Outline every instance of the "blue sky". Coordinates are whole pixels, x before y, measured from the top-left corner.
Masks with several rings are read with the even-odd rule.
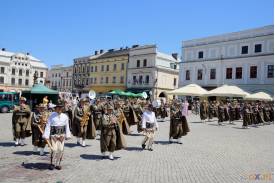
[[[160,51],[167,53],[177,52],[181,54],[181,41],[186,40],[257,27],[273,24],[273,0],[194,0],[190,1],[184,0],[77,0],[46,0],[42,1],[36,0],[1,0],[0,5],[0,15],[1,19],[0,34],[0,47],[5,48],[10,51],[21,52],[29,52],[36,57],[42,60],[49,66],[57,64],[71,65],[73,58],[93,54],[95,50],[116,48],[128,46],[135,44],[157,44]]]

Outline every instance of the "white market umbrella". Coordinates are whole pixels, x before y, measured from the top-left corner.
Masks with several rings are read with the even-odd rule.
[[[264,92],[256,92],[258,93],[251,94],[245,97],[244,99],[247,100],[257,100],[268,101],[272,101],[273,99],[270,95]]]
[[[208,92],[205,96],[215,96],[232,97],[244,97],[249,94],[240,88],[236,86],[227,85],[223,85],[219,87]]]
[[[204,95],[208,93],[208,91],[204,89],[200,86],[196,84],[190,84],[182,87],[169,92],[167,93],[170,95],[187,96],[200,96]]]

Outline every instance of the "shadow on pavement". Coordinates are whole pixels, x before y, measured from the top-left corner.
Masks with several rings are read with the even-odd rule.
[[[247,129],[240,127],[233,127],[232,128],[245,130]]]
[[[81,154],[80,157],[84,159],[90,160],[94,160],[98,161],[101,160],[108,159],[108,156],[103,157],[102,155],[87,154]],[[115,155],[114,160],[121,158],[120,157],[116,157]]]
[[[129,134],[126,136],[143,136],[143,134],[141,133],[137,133],[133,134]]]
[[[172,144],[168,141],[154,141],[155,144],[157,144],[165,145]]]
[[[22,166],[27,169],[38,170],[48,170],[49,166],[49,164],[47,163],[24,163],[23,161]]]
[[[15,146],[15,143],[13,142],[0,142],[0,147],[8,147]]]
[[[125,149],[125,150],[130,151],[142,151],[144,150],[140,147],[128,147],[126,148]]]
[[[33,151],[17,151],[13,152],[13,154],[20,155],[28,156],[35,155],[39,155],[39,151],[34,153]],[[44,152],[44,155],[49,154],[49,152]]]
[[[82,147],[82,146],[75,143],[65,143],[65,145],[63,146],[70,148],[78,147]],[[92,145],[87,145],[84,147],[83,148],[91,146]]]
[[[190,122],[193,123],[204,123],[200,121],[201,122]]]

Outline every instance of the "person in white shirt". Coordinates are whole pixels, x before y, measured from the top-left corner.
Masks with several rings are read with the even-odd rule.
[[[55,111],[49,117],[43,134],[43,138],[48,142],[51,149],[51,163],[49,167],[50,170],[53,170],[55,168],[59,170],[61,170],[61,160],[63,156],[64,150],[64,143],[65,139],[67,139],[71,137],[71,133],[70,132],[68,116],[66,114],[62,113],[64,105],[63,103],[59,102],[56,106]]]
[[[153,113],[153,108],[152,104],[149,104],[146,111],[143,113],[142,118],[142,128],[144,132],[145,137],[143,141],[142,142],[142,148],[145,149],[147,140],[148,142],[148,149],[149,151],[153,151],[152,145],[153,145],[154,140],[154,136],[155,132],[158,128],[158,123],[154,111]]]

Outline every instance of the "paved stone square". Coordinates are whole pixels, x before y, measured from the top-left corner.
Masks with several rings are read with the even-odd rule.
[[[59,171],[57,170],[52,171],[48,170],[49,154],[45,156],[33,155],[32,152],[31,137],[27,139],[27,145],[22,147],[15,147],[12,140],[11,121],[11,114],[0,114],[0,150],[1,154],[0,159],[0,182],[69,182],[74,183],[89,182],[140,183],[172,183],[176,182],[197,183],[226,183],[249,182],[273,182],[273,154],[274,134],[273,125],[260,126],[259,128],[241,129],[241,120],[234,125],[218,126],[216,121],[205,124],[200,123],[199,117],[192,115],[188,119],[191,132],[183,139],[183,145],[168,143],[169,121],[159,122],[159,130],[155,138],[154,151],[150,152],[146,150],[142,151],[140,146],[143,136],[136,133],[136,126],[133,127],[134,132],[131,136],[126,136],[127,144],[127,149],[115,152],[115,160],[113,161],[101,158],[99,140],[88,140],[85,148],[76,145],[76,137],[66,142],[65,153],[63,162],[63,169]],[[272,180],[259,180],[253,181],[252,178],[257,179],[272,174]]]

